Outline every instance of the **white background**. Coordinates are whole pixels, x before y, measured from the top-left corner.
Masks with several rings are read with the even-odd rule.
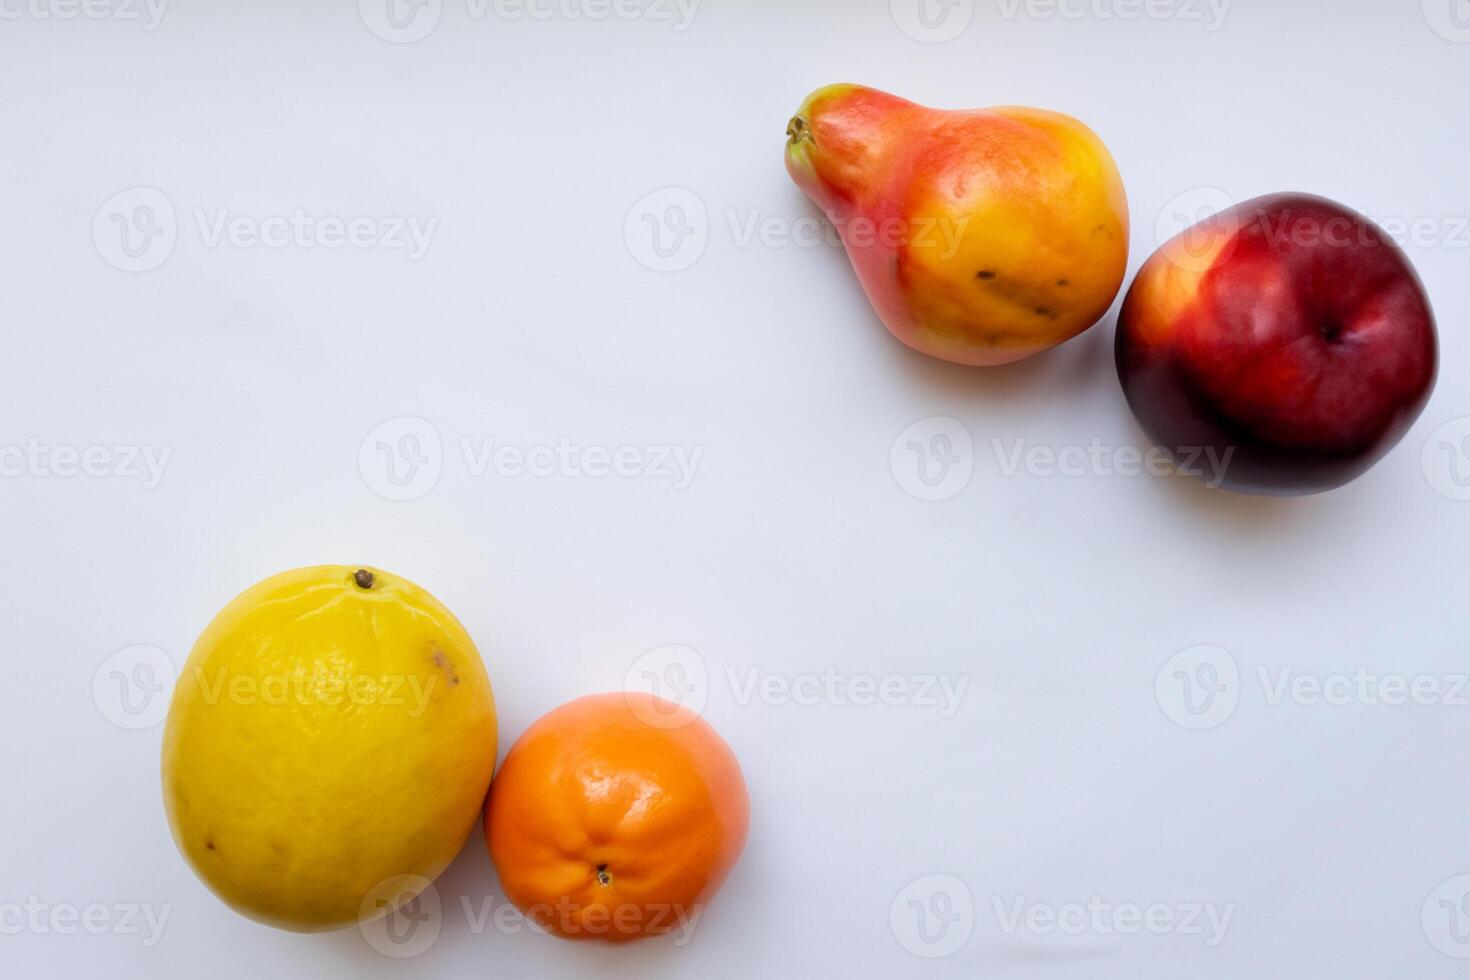
[[[1470,46],[1450,0],[1235,0],[1219,24],[1204,4],[1159,2],[1133,20],[1128,0],[934,5],[928,34],[909,3],[704,0],[690,22],[633,4],[636,16],[513,18],[451,0],[396,35],[372,3],[176,2],[156,25],[6,0],[0,25],[0,447],[143,447],[171,453],[158,485],[122,473],[68,476],[29,462],[0,480],[0,745],[0,971],[10,976],[412,976],[1459,977],[1469,972],[1470,884],[1470,707],[1460,704],[1272,703],[1279,679],[1367,672],[1441,684],[1441,702],[1465,670],[1468,420],[1465,102]],[[746,854],[688,944],[576,945],[465,915],[503,899],[477,831],[439,885],[438,939],[407,962],[380,955],[357,929],[312,937],[275,932],[232,914],[196,881],[169,840],[156,773],[167,671],[226,600],[266,574],[320,561],[374,563],[420,581],[459,614],[479,643],[499,696],[502,753],[533,718],[575,695],[623,687],[647,650],[679,643],[705,712],[742,759],[755,814]],[[1124,173],[1133,215],[1132,269],[1205,201],[1309,190],[1422,231],[1408,246],[1441,322],[1442,374],[1426,413],[1398,450],[1349,488],[1311,499],[1269,500],[1213,492],[1187,477],[1004,470],[1013,447],[1145,446],[1115,381],[1111,317],[1061,349],[1009,369],[963,369],[909,353],[877,324],[838,248],[743,236],[753,219],[808,240],[816,214],[782,170],[783,127],[811,88],[856,80],[938,107],[1032,104],[1074,113],[1102,134]],[[461,442],[552,446],[570,444],[702,452],[687,488],[668,478],[472,472]],[[210,244],[206,230],[223,213],[250,223],[300,210],[307,217],[436,220],[428,249]],[[828,667],[845,679],[937,676],[967,687],[952,715],[918,695],[899,705],[745,695],[749,678],[796,684]],[[1107,917],[1064,932],[1007,922],[1016,904],[1058,912],[1091,902],[1230,910],[1227,932],[1121,933]],[[386,465],[369,433],[403,415],[425,419],[441,440],[413,500],[393,501]],[[948,500],[919,500],[905,434],[928,446],[938,416],[955,418],[974,446]],[[127,273],[117,228],[161,192],[174,233]],[[1191,715],[1176,684],[1208,658],[1223,671],[1222,708]],[[109,908],[100,936],[22,917],[33,906]],[[643,219],[677,221],[690,198],[686,250],[660,261]],[[118,905],[169,915],[157,940],[119,921]]]

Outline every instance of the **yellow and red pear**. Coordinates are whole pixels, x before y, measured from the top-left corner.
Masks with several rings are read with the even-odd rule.
[[[868,298],[886,327],[910,348],[967,365],[998,365],[1029,357],[1084,332],[1106,314],[1121,287],[1127,262],[1128,221],[1125,191],[1115,163],[1101,140],[1082,123],[1062,113],[1018,107],[955,111],[931,109],[864,86],[841,84],[824,87],[807,98],[789,124],[786,163],[790,175],[836,226]]]

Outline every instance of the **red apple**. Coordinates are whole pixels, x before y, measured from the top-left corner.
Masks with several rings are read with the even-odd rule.
[[[1166,243],[1143,265],[1124,302],[1116,338],[1116,362],[1127,401],[1149,437],[1185,468],[1206,457],[1223,463],[1223,486],[1248,493],[1298,496],[1337,488],[1362,474],[1399,441],[1428,401],[1437,372],[1437,337],[1432,311],[1420,280],[1400,248],[1368,218],[1329,200],[1307,195],[1283,194],[1258,198],[1217,214]]]

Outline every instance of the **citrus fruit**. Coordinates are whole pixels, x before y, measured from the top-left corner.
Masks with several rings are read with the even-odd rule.
[[[164,733],[162,772],[166,811],[177,846],[203,882],[236,911],[270,925],[298,931],[322,931],[377,917],[406,901],[449,864],[473,827],[492,774],[496,753],[496,716],[490,683],[474,643],[454,615],[427,592],[405,579],[369,567],[319,566],[285,572],[260,582],[230,602],[199,636],[176,685]]]
[[[699,715],[645,693],[614,693],[585,697],[559,707],[536,721],[511,748],[487,800],[485,824],[487,843],[507,897],[534,922],[561,937],[619,942],[670,932],[686,933],[725,879],[744,846],[749,822],[749,799],[737,759],[722,738]]]

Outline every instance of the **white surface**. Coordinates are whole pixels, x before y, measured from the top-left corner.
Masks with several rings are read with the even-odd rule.
[[[0,974],[121,977],[414,976],[1159,978],[1465,976],[1450,914],[1470,871],[1470,706],[1456,706],[1271,703],[1281,670],[1321,678],[1357,670],[1454,684],[1465,665],[1466,505],[1441,443],[1469,432],[1467,391],[1464,97],[1470,50],[1446,3],[1237,0],[1213,32],[1181,5],[1174,17],[1107,18],[1127,2],[1029,6],[959,3],[928,44],[904,34],[886,3],[703,2],[684,31],[675,20],[480,17],[453,0],[424,39],[400,45],[374,37],[352,4],[178,2],[151,32],[130,21],[44,19],[41,0],[0,21],[0,324],[0,445],[169,447],[162,481],[58,475],[34,464],[0,481],[3,789],[0,801]],[[298,564],[371,561],[420,581],[460,614],[483,649],[499,699],[503,750],[535,716],[578,694],[620,687],[646,650],[677,643],[697,651],[706,713],[742,758],[755,806],[748,851],[691,941],[610,949],[473,923],[463,910],[503,901],[478,835],[439,883],[443,927],[430,949],[406,963],[379,955],[357,930],[311,938],[274,932],[231,914],[193,878],[168,838],[157,782],[160,727],[122,728],[162,713],[162,695],[122,714],[113,670],[145,662],[153,646],[178,663],[216,608],[258,578]],[[814,214],[781,168],[784,124],[809,89],[859,80],[935,106],[1025,103],[1069,111],[1093,125],[1114,151],[1131,194],[1135,270],[1176,215],[1214,198],[1303,189],[1430,230],[1408,248],[1440,315],[1443,363],[1437,394],[1406,442],[1356,485],[1317,499],[1275,501],[1223,495],[1180,477],[1005,474],[993,446],[1142,446],[1114,378],[1111,318],[1065,348],[1009,370],[961,370],[907,352],[872,317],[839,249],[741,238],[753,218],[805,235]],[[703,455],[687,489],[665,478],[471,475],[460,440],[554,446],[562,436],[581,446],[672,446]],[[437,219],[428,249],[209,246],[198,220],[292,214]],[[1125,934],[1085,922],[1080,936],[1007,923],[1017,900],[1059,912],[1094,898],[1111,906],[1202,903],[1232,914],[1225,936]],[[795,683],[830,666],[846,678],[935,675],[967,685],[957,710],[744,695],[750,671]],[[972,478],[939,503],[911,497],[899,433],[929,417],[955,417],[974,441]],[[400,415],[425,418],[441,438],[440,473],[394,503],[367,434]],[[1195,732],[1169,684],[1200,643],[1225,649],[1238,671],[1233,715]],[[112,219],[151,199],[114,194],[154,187],[175,209],[176,242],[152,271],[124,273]],[[15,915],[32,897],[47,908],[134,905],[169,915],[156,943],[105,913],[97,935]],[[689,205],[688,188],[708,218],[687,252],[656,260],[637,203]],[[928,902],[948,888],[958,919],[919,938],[909,899]]]

